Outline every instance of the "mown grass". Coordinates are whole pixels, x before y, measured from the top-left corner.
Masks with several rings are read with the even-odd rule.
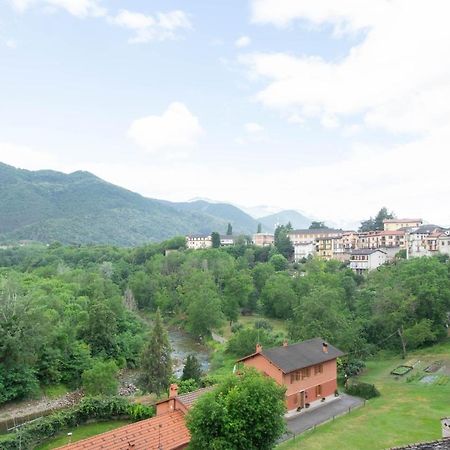
[[[70,442],[75,442],[101,433],[109,431],[130,423],[129,421],[118,420],[116,421],[110,421],[94,423],[79,426],[71,430],[67,430],[65,434],[57,437],[37,447],[36,450],[48,450],[57,448],[67,444]],[[67,432],[72,432],[71,440],[69,440],[69,436],[67,436]]]
[[[440,418],[450,415],[450,383],[442,385],[435,384],[427,385],[420,382],[424,367],[438,359],[450,360],[450,339],[445,342],[431,348],[411,353],[407,358],[415,358],[421,361],[417,368],[403,377],[396,377],[390,374],[390,370],[405,362],[402,358],[385,355],[368,362],[366,372],[358,378],[363,381],[375,384],[381,393],[381,397],[367,401],[366,406],[335,420],[279,446],[279,450],[291,450],[295,449],[310,450],[343,448],[348,449],[382,449],[405,444],[438,439],[441,435]]]

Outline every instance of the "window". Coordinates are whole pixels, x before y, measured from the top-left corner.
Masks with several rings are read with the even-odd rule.
[[[290,383],[292,384],[294,382],[295,378],[295,374],[293,373],[291,373],[290,378]]]
[[[296,381],[300,380],[300,371],[296,371],[295,373],[295,377]]]
[[[308,367],[309,368],[302,369],[301,372],[301,377],[302,379],[307,378],[310,376],[310,368]]]
[[[322,395],[322,389],[321,385],[317,385],[315,388],[316,397],[321,397]]]
[[[315,366],[314,367],[314,374],[316,375],[320,373],[323,373],[323,364],[319,364]]]

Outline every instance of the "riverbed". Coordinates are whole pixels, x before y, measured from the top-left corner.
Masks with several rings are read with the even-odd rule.
[[[172,349],[173,372],[176,377],[181,377],[186,359],[189,354],[194,354],[199,361],[203,372],[206,373],[209,369],[210,364],[209,361],[209,351],[207,347],[197,342],[186,333],[179,329],[168,329],[169,339]]]

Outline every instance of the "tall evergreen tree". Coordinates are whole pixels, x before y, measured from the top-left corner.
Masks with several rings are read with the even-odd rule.
[[[212,243],[212,247],[215,248],[219,248],[220,246],[220,237],[219,233],[215,232],[213,232],[211,233]]]
[[[262,224],[260,223],[258,223],[257,229],[257,233],[261,233],[262,231]]]
[[[232,227],[231,223],[228,223],[226,235],[229,236],[233,235],[232,234]]]
[[[188,355],[185,365],[183,369],[183,373],[181,379],[182,380],[187,380],[192,379],[196,381],[199,381],[202,375],[201,367],[199,362],[195,355],[190,354],[192,355]]]
[[[169,383],[172,372],[171,347],[169,341],[167,332],[163,325],[159,309],[156,313],[154,325],[147,345],[142,356],[142,367],[143,371],[142,378],[142,382],[147,391],[159,394],[168,388]]]

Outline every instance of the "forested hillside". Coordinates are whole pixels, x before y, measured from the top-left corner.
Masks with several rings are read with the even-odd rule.
[[[0,241],[33,240],[46,243],[55,242],[84,244],[95,243],[128,246],[141,244],[151,241],[160,241],[175,235],[195,233],[225,232],[228,222],[232,222],[235,232],[252,233],[256,231],[257,223],[249,216],[231,205],[221,205],[220,209],[207,203],[200,208],[198,204],[179,204],[145,198],[137,194],[106,182],[87,172],[76,172],[69,175],[52,171],[30,171],[17,169],[0,163]]]
[[[184,238],[180,237],[165,242],[132,249],[122,249],[106,246],[30,246],[0,250],[0,403],[29,395],[41,384],[63,383],[74,388],[80,384],[82,373],[100,359],[114,360],[119,367],[141,367],[140,356],[149,326],[139,318],[143,312],[151,314],[159,309],[165,321],[180,326],[196,338],[208,339],[212,330],[220,331],[231,324],[232,333],[225,350],[233,359],[252,352],[258,340],[266,346],[279,344],[286,336],[291,342],[321,336],[347,352],[350,361],[359,361],[383,348],[402,352],[401,335],[406,351],[433,343],[446,337],[450,305],[449,261],[444,258],[419,258],[411,260],[398,260],[363,279],[336,261],[309,260],[303,264],[288,264],[275,248],[261,248],[243,245],[224,249],[189,251],[184,249]],[[239,316],[255,314],[285,321],[287,335],[273,330],[265,319],[256,323],[257,328],[236,326]]]

